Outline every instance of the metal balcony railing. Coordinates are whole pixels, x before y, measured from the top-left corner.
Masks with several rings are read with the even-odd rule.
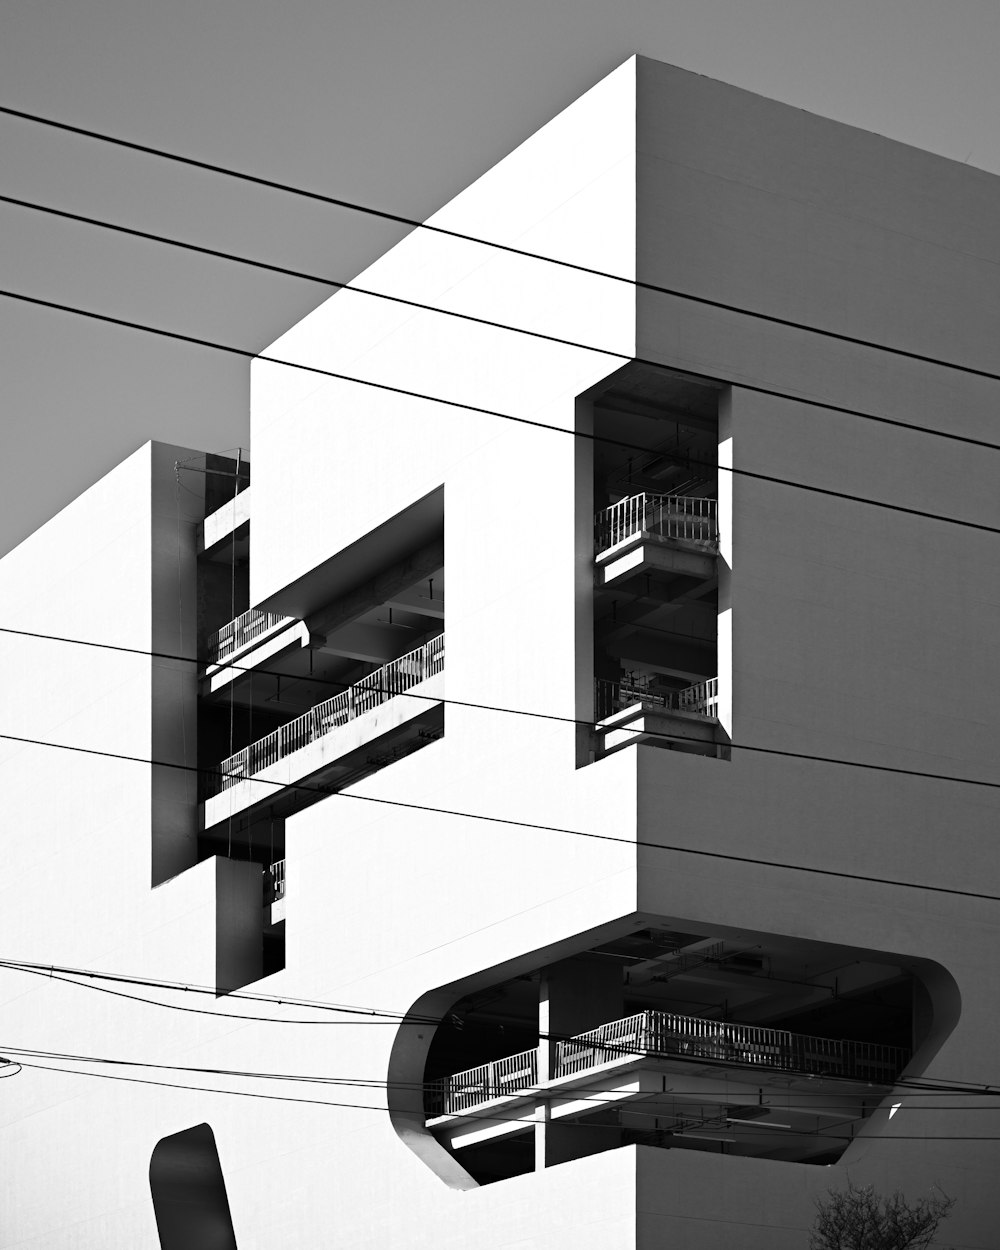
[[[556,1045],[553,1072],[554,1077],[570,1075],[624,1056],[687,1056],[736,1065],[749,1065],[813,1075],[829,1075],[890,1084],[902,1070],[911,1055],[902,1048],[874,1043],[828,1039],[744,1024],[722,1022],[658,1011],[647,1011],[626,1019],[615,1021]]]
[[[387,664],[354,685],[220,763],[215,776],[210,778],[208,797],[226,790],[365,713],[403,693],[427,678],[444,671],[444,633],[424,645]]]
[[[212,664],[221,663],[236,651],[249,644],[271,629],[279,625],[292,623],[295,618],[286,617],[256,609],[250,609],[215,633],[209,636],[207,644],[207,663]]]
[[[595,540],[598,553],[635,536],[646,535],[667,539],[677,539],[711,545],[718,543],[717,500],[679,495],[657,495],[642,493],[625,499],[597,513],[595,520]]]
[[[728,1023],[652,1010],[609,1023],[554,1045],[552,1077],[557,1079],[582,1073],[615,1060],[642,1057],[681,1057],[739,1067],[756,1067],[814,1076],[833,1076],[891,1086],[908,1061],[911,1053],[902,1048],[874,1043],[828,1039],[737,1023]],[[497,1097],[510,1096],[537,1084],[537,1051],[527,1051],[427,1084],[427,1115],[444,1115],[462,1112]]]
[[[596,685],[595,719],[601,721],[637,704],[642,704],[645,708],[677,711],[717,718],[719,709],[719,679],[714,677],[677,691],[651,690],[646,682],[641,679],[624,679],[619,681],[597,680]]]
[[[273,863],[265,869],[264,886],[265,904],[268,905],[285,898],[285,859]]]
[[[427,1115],[442,1115],[458,1113],[497,1097],[509,1096],[538,1083],[538,1052],[536,1048],[500,1060],[494,1061],[427,1084]]]

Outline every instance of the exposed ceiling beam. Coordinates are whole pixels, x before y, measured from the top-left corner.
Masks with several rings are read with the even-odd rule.
[[[619,659],[627,667],[629,662],[681,679],[699,680],[714,676],[717,665],[715,644],[679,635],[645,632],[640,629],[622,639],[615,639],[604,645],[608,657]]]
[[[329,637],[334,631],[393,599],[405,594],[420,583],[441,572],[444,564],[444,539],[436,539],[337,600],[332,604],[312,614],[308,619],[310,631]]]
[[[355,660],[384,664],[411,650],[422,631],[412,627],[392,624],[373,623],[348,625],[329,635],[319,649],[323,652]]]

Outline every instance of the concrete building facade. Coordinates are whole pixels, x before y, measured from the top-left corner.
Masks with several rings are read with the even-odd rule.
[[[991,959],[1000,928],[997,846],[997,452],[996,381],[1000,310],[1000,180],[960,165],[640,57],[599,84],[361,274],[356,284],[438,312],[346,289],[325,302],[252,364],[252,457],[147,444],[0,562],[6,712],[0,742],[10,876],[0,957],[37,968],[0,968],[3,1052],[27,1065],[0,1089],[5,1188],[2,1247],[467,1247],[552,1250],[791,1249],[805,1245],[818,1197],[849,1180],[918,1198],[938,1189],[957,1199],[948,1242],[980,1250],[996,1246],[1000,995]],[[44,970],[45,964],[132,977],[128,983]]]

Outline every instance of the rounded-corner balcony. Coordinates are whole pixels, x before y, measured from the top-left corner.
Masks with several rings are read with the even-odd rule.
[[[399,1139],[449,1187],[462,1191],[632,1144],[821,1166],[857,1156],[871,1139],[896,1132],[897,1084],[921,1077],[957,1024],[961,1000],[948,970],[919,958],[760,931],[728,931],[659,914],[641,913],[427,991],[414,1002],[394,1043],[386,1079],[390,1114]]]
[[[616,1126],[637,1136],[652,1126],[668,1140],[653,1143],[698,1148],[717,1138],[720,1123],[741,1153],[768,1155],[783,1146],[801,1161],[842,1152],[857,1127],[885,1098],[910,1059],[910,1051],[895,1046],[815,1037],[776,1029],[648,1010],[564,1040],[543,1039],[541,1046],[427,1083],[425,1090],[426,1127],[452,1152],[532,1131],[536,1123],[614,1115]]]

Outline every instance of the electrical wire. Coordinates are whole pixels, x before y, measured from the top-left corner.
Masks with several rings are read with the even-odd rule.
[[[27,972],[49,979],[64,981],[82,988],[104,991],[105,987],[96,986],[73,980],[74,976],[145,987],[203,994],[217,997],[217,991],[207,987],[73,967],[0,959],[0,966],[16,972]],[[259,994],[247,991],[231,991],[226,997],[264,1002],[271,1005],[303,1007],[345,1014],[376,1016],[379,1023],[438,1028],[445,1017],[396,1012],[384,1009],[331,1003],[320,1000],[293,999]],[[974,1096],[1000,1095],[1000,1086],[973,1084],[942,1078],[900,1078],[894,1083],[894,1092],[908,1096],[947,1096],[963,1094]],[[273,1017],[241,1016],[226,1012],[204,1012],[222,1019],[243,1019],[266,1023],[312,1023]],[[179,1011],[189,1010],[180,1005],[134,996],[124,996],[146,1004]],[[573,1041],[573,1035],[539,1031],[539,1041]],[[603,1049],[626,1056],[636,1054],[625,1045],[608,1042],[602,1044]],[[719,1060],[690,1055],[676,1057],[690,1063],[714,1066]],[[818,1095],[787,1091],[783,1096],[808,1101]],[[337,1021],[333,1023],[368,1023],[368,1021]],[[409,1083],[416,1089],[425,1083]]]
[[[0,739],[21,744],[68,751],[74,753],[218,777],[229,777],[286,791],[293,790],[324,796],[331,796],[409,811],[417,811],[536,831],[558,833],[622,845],[720,861],[775,868],[835,879],[850,880],[991,902],[1000,902],[1000,895],[927,883],[913,882],[708,850],[662,843],[497,816],[348,792],[300,782],[281,782],[188,765],[9,734],[0,734]],[[916,774],[922,777],[1000,789],[1000,783],[925,774]],[[767,748],[738,748],[782,755],[794,754]],[[855,766],[889,772],[901,771],[882,766],[859,764]],[[803,755],[794,757],[837,764],[823,757]]]
[[[426,1120],[426,1113],[415,1109],[392,1109],[380,1105],[352,1103],[279,1094],[268,1094],[257,1091],[226,1089],[209,1086],[199,1086],[125,1075],[120,1073],[96,1072],[56,1067],[33,1060],[23,1059],[18,1062],[22,1068],[43,1070],[70,1075],[122,1081],[135,1084],[176,1089],[189,1092],[209,1093],[292,1103],[365,1110],[388,1113],[393,1110],[397,1116]],[[879,1135],[879,1140],[910,1141],[1000,1141],[1000,1135],[914,1134],[885,1133]],[[471,1111],[451,1113],[450,1119],[503,1121],[533,1126],[538,1122],[536,1116],[509,1116],[499,1111]],[[818,1129],[811,1131],[779,1130],[785,1137],[804,1136],[833,1141],[858,1141],[857,1135],[825,1133]],[[86,1062],[130,1066],[126,1061],[108,1060],[78,1056],[66,1056],[65,1061]],[[665,1119],[664,1113],[629,1107],[628,1113],[656,1119]],[[580,1124],[587,1112],[578,1117],[560,1119],[559,1123]],[[49,1052],[15,1052],[14,1053],[45,1055]],[[139,1066],[152,1068],[170,1066],[143,1064]],[[617,1130],[618,1125],[600,1126]],[[258,1078],[265,1074],[246,1074]],[[197,1073],[197,1069],[181,1069]],[[599,1099],[603,1103],[611,1100]]]
[[[1000,375],[995,372],[873,341],[699,295],[531,251],[353,201],[262,177],[250,173],[55,119],[6,106],[0,106],[2,114],[125,149],[307,199],[425,232],[626,285],[645,291],[677,298],[850,344],[992,380],[1000,380]]]
[[[120,998],[187,1014],[195,1014],[229,1020],[241,1020],[257,1023],[273,1023],[291,1025],[344,1026],[367,1026],[380,1025],[429,1027],[425,1021],[387,1018],[355,1020],[335,1019],[313,1020],[294,1019],[226,1012],[165,1002],[95,984],[80,981],[53,969],[44,970],[14,961],[2,960],[0,966],[13,970]],[[211,991],[197,991],[208,993],[217,999],[221,993],[230,998],[230,992],[225,990]],[[95,975],[77,971],[74,975]],[[358,1009],[358,1014],[374,1014]]]
[[[378,1015],[378,1020],[299,1021],[275,1017],[238,1015],[234,1013],[188,1008],[180,1005],[123,993],[73,978],[79,976],[158,988],[168,988],[217,996],[217,992],[211,989],[125,976],[117,973],[103,973],[88,969],[64,968],[5,959],[0,961],[0,967],[74,985],[80,988],[107,993],[149,1005],[182,1012],[193,1011],[225,1020],[240,1019],[260,1023],[298,1024],[303,1023],[364,1024],[376,1023],[403,1027],[437,1028],[443,1023],[444,1017],[421,1016],[413,1013],[392,1013],[379,1009],[326,1004],[321,1002],[308,1003],[312,1008],[358,1015]],[[539,1032],[540,1041],[574,1041],[573,1035]],[[609,1043],[603,1048],[613,1053],[619,1051],[623,1056],[635,1053],[627,1047]],[[706,1063],[710,1065],[715,1062],[692,1055],[681,1057],[694,1063]],[[256,995],[233,993],[233,997],[255,999]],[[477,1025],[477,1030],[494,1027],[502,1032],[502,1026]],[[277,1000],[282,1005],[304,1005],[300,1002],[293,1004],[285,1000]],[[973,1092],[982,1093],[982,1089],[977,1087]],[[959,1092],[949,1087],[948,1092]]]
[[[434,1087],[435,1081],[389,1081],[384,1078],[365,1078],[309,1075],[140,1061],[22,1047],[2,1046],[3,1053],[30,1058],[46,1058],[68,1062],[186,1073],[198,1076],[225,1077],[341,1087],[422,1092]],[[821,1079],[837,1084],[857,1086],[859,1078],[829,1073],[813,1073],[791,1069],[763,1069],[758,1065],[726,1061],[725,1067],[737,1071],[754,1074],[781,1071],[787,1076],[804,1080]],[[631,1060],[667,1058],[686,1067],[719,1068],[719,1059],[689,1055],[649,1055],[612,1044],[602,1049],[620,1053],[621,1058]],[[610,1090],[584,1085],[571,1088],[572,1098],[601,1105],[620,1101]],[[834,1097],[857,1100],[854,1088],[851,1092],[838,1095],[828,1092],[781,1091],[780,1099],[784,1105],[786,1092],[803,1101],[828,1103]],[[540,1096],[553,1091],[542,1085],[529,1085],[511,1091],[510,1097]],[[953,1107],[933,1105],[909,1106],[907,1110],[966,1110],[968,1104],[957,1104]],[[934,1092],[950,1097],[962,1092],[978,1097],[984,1096],[981,1089],[958,1090],[950,1088]],[[887,1092],[879,1096],[879,1102],[904,1091],[890,1089],[886,1081]],[[1000,1103],[981,1104],[979,1110],[1000,1110]],[[908,1091],[914,1097],[924,1091]],[[454,1112],[455,1117],[462,1117],[464,1113]]]
[[[34,974],[46,979],[89,978],[154,989],[208,996],[217,999],[220,991],[213,987],[131,975],[123,973],[5,958],[0,958],[0,968]],[[240,989],[225,990],[226,1000],[242,1000],[274,1006],[325,1011],[342,1015],[356,1015],[376,1018],[377,1022],[397,1025],[403,1023],[419,1026],[435,1026],[441,1023],[440,1017],[407,1011],[402,1012],[389,1009],[335,1003],[286,995],[271,995]],[[245,1018],[255,1022],[270,1022],[271,1018],[259,1016],[237,1017],[228,1012],[211,1012],[223,1019]],[[139,999],[152,1005],[181,1009],[172,1004],[146,999]],[[278,1023],[300,1023],[275,1017]],[[69,981],[83,988],[91,988],[76,981]]]
[[[513,422],[527,427],[551,431],[647,454],[653,449],[610,437],[553,425],[540,421],[338,372],[312,365],[271,357],[255,351],[90,310],[1,288],[1,297],[181,342],[355,384],[385,392]],[[887,502],[732,466],[717,465],[712,468],[736,476],[782,485],[812,493],[988,533],[1000,533],[1000,527]],[[834,405],[799,397],[795,402],[879,421],[883,418]],[[745,387],[767,394],[779,394],[760,388]]]
[[[828,764],[844,768],[854,768],[932,781],[945,781],[962,785],[984,786],[989,789],[1000,789],[1000,782],[976,778],[962,778],[949,773],[927,773],[919,769],[905,769],[895,765],[871,763],[865,760],[844,760],[838,756],[816,755],[809,752],[785,750],[775,746],[757,746],[746,742],[726,741],[726,749],[804,761],[811,764]],[[406,691],[407,697],[428,702],[516,716],[525,716],[532,720],[544,720],[593,730],[595,722],[544,712],[423,694]],[[176,660],[198,664],[191,656],[174,655],[164,651],[148,651],[135,647],[118,646],[109,642],[94,642],[31,630],[17,630],[0,624],[0,633],[81,646],[94,646],[101,650],[123,651],[130,655],[152,656],[156,659]],[[698,742],[702,740],[661,730],[643,729],[642,737],[671,742]],[[218,669],[232,669],[274,677],[288,676],[274,670],[222,662]],[[338,686],[341,691],[351,688],[343,682],[313,676],[308,679],[313,684]],[[194,769],[198,773],[218,779],[231,775],[216,769]],[[289,783],[281,789],[315,789],[305,783]],[[34,745],[59,746],[58,742],[38,742]],[[396,692],[371,686],[388,695]],[[156,761],[135,760],[135,763],[160,763]],[[0,740],[9,737],[16,741],[12,735],[0,734]],[[623,725],[621,731],[629,731],[629,726]],[[183,768],[183,765],[170,765],[170,768]],[[324,794],[341,792],[322,790]],[[133,755],[122,757],[133,761]],[[278,784],[261,781],[265,785]]]
[[[313,273],[295,269],[116,223],[16,197],[0,195],[0,202],[116,233],[323,286],[329,289],[362,295],[416,310],[430,312],[458,320],[639,364],[663,372],[676,372],[663,362],[580,341],[414,300]],[[1000,451],[1000,445],[987,440],[823,402],[741,381],[733,384],[741,389],[796,403],[803,403],[916,433],[920,433],[986,449]],[[748,310],[707,300],[720,307],[750,316],[765,316]],[[898,350],[860,340],[848,340],[891,353]],[[820,334],[829,332],[796,323],[782,322],[778,322]],[[931,363],[962,368],[929,358],[917,356]],[[698,300],[696,296],[667,292],[681,298]],[[991,379],[1000,380],[1000,374],[987,374]]]
[[[1000,781],[963,777],[826,756],[743,743],[728,741],[723,744],[726,748],[839,766],[850,767],[923,779],[973,785],[1000,790]],[[555,714],[405,691],[406,697],[427,702],[549,721],[594,730],[594,722]],[[198,664],[203,662],[194,657],[90,641],[0,626],[0,633],[122,652],[140,656]],[[648,728],[640,731],[643,737],[659,739],[671,742],[704,744],[703,740]],[[215,667],[268,676],[289,678],[289,674],[263,668],[221,662]],[[349,684],[315,676],[298,679],[311,684],[336,686],[341,692],[351,688]],[[219,769],[202,768],[194,770],[220,780],[232,776]],[[261,781],[264,785],[281,784],[283,788],[312,788],[300,783],[276,783]],[[370,690],[391,695],[401,693],[388,688],[369,686]],[[71,750],[78,749],[62,744],[40,742],[36,745],[61,746]],[[136,762],[161,763],[137,759]],[[0,739],[8,737],[14,736],[0,734]],[[189,767],[173,764],[175,768]],[[241,780],[254,780],[240,776]],[[136,757],[121,756],[130,760]]]

